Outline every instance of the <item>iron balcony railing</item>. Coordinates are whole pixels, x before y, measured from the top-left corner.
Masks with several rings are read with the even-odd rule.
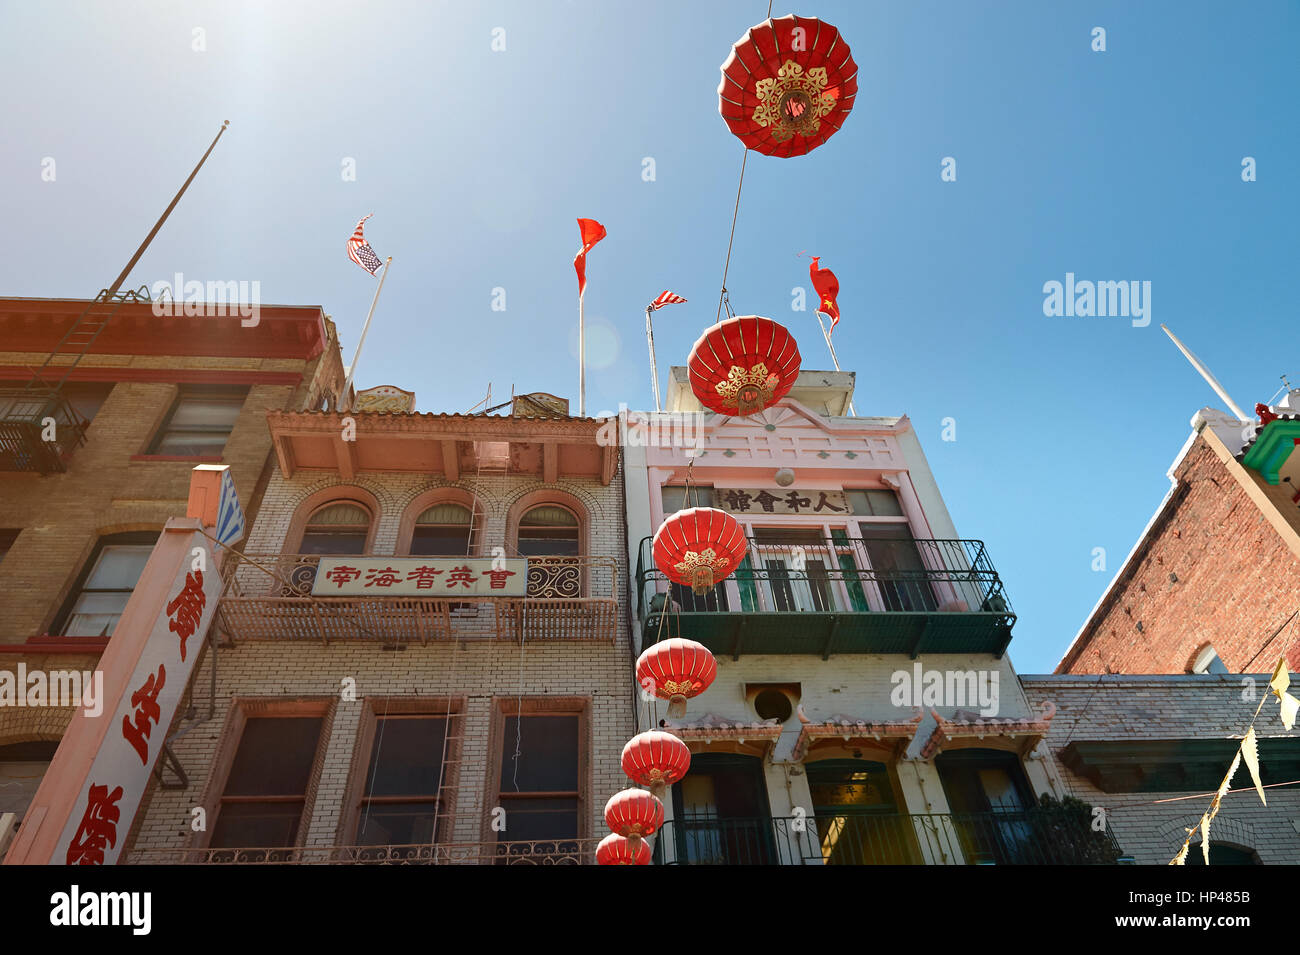
[[[274,848],[207,848],[137,849],[128,854],[124,863],[130,865],[542,865],[594,865],[598,838],[470,843],[449,843],[373,846],[317,846]]]
[[[986,649],[1001,655],[1016,617],[982,541],[846,536],[787,538],[757,534],[749,536],[747,557],[729,577],[703,596],[669,580],[653,561],[650,537],[643,540],[638,554],[636,602],[646,642],[653,642],[678,628],[663,616],[681,614],[716,652],[892,652],[959,652]],[[726,616],[747,616],[746,625],[728,628]],[[803,637],[798,646],[788,644],[791,635]],[[791,614],[802,615],[797,622],[788,619]]]
[[[967,814],[929,814],[867,813],[767,818],[686,817],[667,821],[655,838],[653,861],[657,864],[720,865],[953,865],[969,864],[1046,865],[1115,864],[1123,855],[1111,831],[1093,831],[1087,820],[1062,809],[1035,809]]]
[[[88,423],[62,394],[52,389],[10,389],[0,390],[0,472],[35,472],[41,475],[66,471],[66,461],[73,451],[82,444]]]
[[[459,595],[444,588],[416,594],[388,595],[381,590],[372,595],[331,596],[311,594],[321,559],[344,556],[355,566],[387,567],[390,555],[245,554],[220,604],[218,619],[221,630],[233,640],[355,640],[402,644],[463,639],[613,640],[618,622],[618,564],[614,558],[601,556],[531,556],[527,558],[526,596]],[[463,560],[465,555],[426,556],[432,562]]]

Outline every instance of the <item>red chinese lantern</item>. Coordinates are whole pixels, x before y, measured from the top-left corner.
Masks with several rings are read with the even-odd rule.
[[[799,156],[817,147],[841,128],[852,108],[857,88],[857,68],[848,46],[833,26],[812,18],[790,16],[767,20],[751,28],[735,45],[721,68],[722,78],[718,89],[720,114],[730,129],[750,149],[778,157]]]
[[[732,573],[746,554],[747,542],[741,525],[730,515],[718,509],[698,507],[677,512],[667,518],[655,534],[652,544],[652,555],[659,570],[672,581],[690,587],[698,595],[707,594],[715,585]]]
[[[725,320],[709,328],[695,344],[688,359],[689,377],[693,393],[706,408],[723,415],[750,415],[769,407],[788,393],[795,383],[800,369],[801,358],[795,340],[783,326],[773,320],[758,316],[740,316]]]
[[[677,736],[657,730],[637,734],[626,744],[622,753],[622,770],[636,784],[649,787],[651,793],[662,799],[668,787],[683,778],[689,769],[691,758],[689,747]]]
[[[679,638],[674,638],[655,644],[642,653],[637,662],[636,675],[639,684],[658,697],[669,701],[668,716],[674,718],[685,716],[687,699],[705,691],[716,677],[717,665],[712,653],[700,643]]]
[[[629,839],[615,833],[606,837],[597,845],[596,860],[598,865],[648,865],[652,854],[648,845],[639,840],[634,849]]]
[[[656,796],[641,789],[627,789],[615,794],[607,803],[605,809],[605,821],[613,832],[628,839],[630,851],[636,852],[644,836],[653,835],[664,822],[664,806]]]

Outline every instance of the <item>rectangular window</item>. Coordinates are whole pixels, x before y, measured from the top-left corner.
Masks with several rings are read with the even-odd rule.
[[[714,499],[714,487],[701,487],[697,485],[689,488],[685,486],[663,486],[661,490],[664,514],[668,516],[680,510],[696,507],[712,507]]]
[[[324,723],[324,715],[304,716],[251,716],[245,722],[220,800],[218,814],[209,845],[215,848],[257,848],[288,847],[296,844]]]
[[[846,490],[845,493],[853,514],[857,516],[898,517],[904,516],[897,494],[891,490]]]
[[[15,542],[17,537],[21,533],[21,529],[0,529],[0,561],[2,561]]]
[[[538,701],[524,701],[525,711],[521,714],[507,713],[503,719],[498,804],[505,810],[506,829],[497,836],[500,842],[575,839],[581,834],[583,797],[582,774],[585,712],[528,711],[529,704]]]
[[[59,392],[80,418],[88,424],[92,421],[113,388],[112,382],[69,382],[62,385]]]
[[[107,637],[111,635],[138,581],[156,542],[157,534],[136,534],[105,538],[100,541],[89,563],[89,569],[75,588],[61,633],[68,636]]]
[[[149,450],[151,454],[184,456],[188,457],[221,455],[248,393],[248,388],[183,388]]]
[[[356,804],[355,844],[372,846],[427,845],[438,842],[443,835],[441,828],[447,824],[444,800],[453,787],[448,762],[454,763],[456,739],[448,739],[449,716],[400,713],[376,716],[370,731],[371,745],[364,778],[357,787],[361,794]]]

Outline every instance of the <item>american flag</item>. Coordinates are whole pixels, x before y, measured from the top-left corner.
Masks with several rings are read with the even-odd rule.
[[[667,304],[675,304],[686,303],[686,299],[670,291],[664,290],[650,305],[650,310],[657,310]]]
[[[363,234],[363,224],[372,214],[364,217],[359,221],[353,234],[347,244],[347,250],[348,256],[352,261],[366,270],[373,276],[383,263],[370,246],[365,240]]]

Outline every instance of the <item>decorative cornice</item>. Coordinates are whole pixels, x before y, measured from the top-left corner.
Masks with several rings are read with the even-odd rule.
[[[1047,735],[1056,712],[1056,705],[1050,701],[1042,701],[1042,717],[1036,720],[1030,719],[1006,719],[947,720],[934,709],[930,711],[936,723],[936,727],[920,752],[921,759],[929,759],[952,741],[965,738],[1008,737],[1032,737],[1041,738]]]

